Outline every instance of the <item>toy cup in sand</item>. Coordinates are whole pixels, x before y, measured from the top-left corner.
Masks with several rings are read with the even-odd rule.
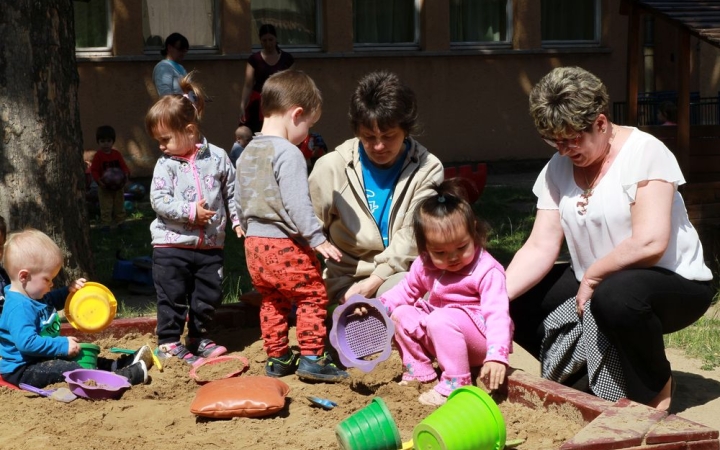
[[[497,405],[488,394],[481,389],[474,386],[464,386],[453,391],[445,404],[441,406],[422,421],[413,429],[413,441],[415,450],[501,450],[505,447],[506,435],[506,429],[503,417]]]
[[[336,426],[336,436],[340,445],[343,450],[398,450],[402,445],[400,435],[394,420],[384,402],[381,398],[375,397],[370,404],[344,420]]]

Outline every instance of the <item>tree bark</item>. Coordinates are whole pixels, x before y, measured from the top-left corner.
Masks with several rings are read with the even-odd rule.
[[[65,255],[65,267],[57,281],[61,284],[78,277],[91,275],[92,255],[89,243],[89,229],[84,193],[84,167],[78,97],[79,76],[76,68],[73,0],[3,0],[0,15],[0,214],[6,218],[10,231],[31,227],[39,229],[54,239]]]

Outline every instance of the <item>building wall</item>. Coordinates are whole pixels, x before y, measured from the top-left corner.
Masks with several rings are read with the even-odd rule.
[[[325,0],[324,4],[323,51],[310,53],[293,52],[297,68],[306,71],[314,78],[324,96],[323,115],[314,130],[322,135],[331,148],[352,137],[347,117],[348,101],[358,79],[368,72],[381,69],[396,72],[417,94],[423,131],[417,138],[444,162],[509,160],[550,157],[552,150],[537,136],[527,112],[527,96],[533,84],[555,66],[576,65],[586,68],[604,80],[613,101],[625,99],[627,18],[618,13],[621,0],[602,0],[602,36],[600,47],[544,49],[541,44],[539,0],[516,0],[514,4],[514,29],[512,49],[451,50],[449,42],[449,12],[447,0],[426,0],[422,2],[420,51],[353,52],[352,37],[352,0]],[[115,126],[118,136],[116,147],[124,153],[135,176],[149,176],[159,153],[156,145],[146,134],[143,123],[145,113],[156,99],[151,75],[160,55],[143,54],[141,2],[136,0],[113,0],[113,56],[78,57],[81,115],[85,149],[95,148],[95,127],[104,124]],[[246,60],[252,50],[250,33],[250,0],[221,0],[220,53],[216,55],[188,55],[183,64],[189,70],[196,70],[212,101],[208,104],[202,127],[209,141],[226,149],[231,146],[240,113],[239,106]]]

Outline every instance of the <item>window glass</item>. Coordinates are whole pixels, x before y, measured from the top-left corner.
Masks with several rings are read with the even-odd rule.
[[[172,33],[177,32],[183,35],[188,39],[191,49],[216,47],[215,33],[216,15],[216,0],[143,0],[143,32],[146,48],[161,48],[166,37]]]
[[[598,39],[597,20],[598,10],[598,0],[541,0],[541,32],[543,41],[593,41]]]
[[[450,24],[451,42],[508,42],[508,19],[507,8],[509,0],[450,0]]]
[[[253,28],[252,33],[253,45],[260,46],[258,31],[263,24],[271,24],[276,28],[279,45],[315,46],[321,43],[319,37],[321,33],[318,29],[318,16],[320,9],[320,0],[251,0],[251,7],[253,19],[252,24]]]
[[[85,0],[85,1],[73,1],[74,11],[75,39],[76,49],[81,50],[91,48],[98,48],[107,49],[111,47],[110,37],[108,32],[110,18],[108,0]]]
[[[415,0],[353,0],[354,30],[354,43],[359,44],[384,44],[417,43],[417,11]]]

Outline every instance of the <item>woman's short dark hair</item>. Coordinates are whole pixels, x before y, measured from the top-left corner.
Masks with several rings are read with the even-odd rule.
[[[600,114],[609,115],[609,98],[606,87],[598,77],[584,69],[577,67],[557,67],[543,77],[532,89],[529,96],[530,114],[534,121],[536,129],[542,136],[550,138],[570,138],[580,132],[588,130]]]
[[[386,130],[398,126],[405,131],[406,135],[416,132],[418,127],[418,113],[416,97],[414,93],[408,86],[401,82],[396,74],[385,71],[376,71],[365,75],[360,81],[351,98],[349,116],[353,133],[357,135],[361,126],[372,130],[375,124],[381,130]]]
[[[275,26],[271,24],[264,24],[259,28],[258,37],[260,38],[266,34],[270,34],[276,37],[277,37],[277,34]]]
[[[175,44],[180,43],[178,50],[189,50],[189,42],[186,37],[179,33],[175,32],[167,36],[165,40],[163,48],[160,52],[163,57],[167,56],[167,50],[169,46],[175,46]]]

